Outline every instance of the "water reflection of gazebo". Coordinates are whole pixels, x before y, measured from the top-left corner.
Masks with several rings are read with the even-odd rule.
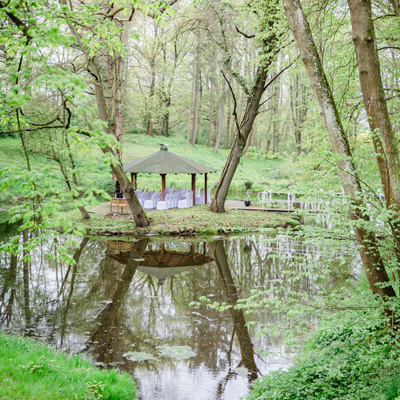
[[[203,253],[196,252],[194,243],[190,245],[190,250],[186,251],[180,251],[165,249],[164,243],[162,243],[159,250],[152,249],[144,252],[142,259],[139,260],[139,268],[142,272],[160,279],[164,279],[184,272],[190,270],[194,267],[203,265],[213,261],[213,258]],[[114,254],[110,254],[110,257],[121,264],[127,264],[130,255],[130,251],[124,251],[128,249],[129,243],[133,248],[134,242],[124,242],[123,247],[116,241],[111,241],[108,245],[110,249],[116,250]]]
[[[191,183],[191,189],[193,192],[193,205],[196,205],[195,191],[196,193],[196,174],[204,174],[205,198],[205,204],[207,204],[207,174],[210,173],[216,172],[216,170],[168,151],[167,145],[161,145],[160,151],[157,152],[124,165],[124,171],[131,174],[131,182],[132,186],[136,191],[137,187],[137,173],[152,174],[160,174],[162,182],[162,192],[161,190],[162,201],[165,201],[166,175],[169,174],[189,174],[192,176]]]

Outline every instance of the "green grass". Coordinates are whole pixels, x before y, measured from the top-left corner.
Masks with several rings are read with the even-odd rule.
[[[171,151],[195,161],[216,169],[216,173],[208,174],[208,186],[212,191],[218,181],[230,150],[220,149],[216,155],[212,149],[203,145],[198,145],[194,148],[190,145],[186,154],[186,142],[182,137],[176,136],[167,137],[149,136],[142,134],[130,134],[123,137],[122,153],[124,164],[158,151],[160,142],[167,142]],[[258,192],[267,189],[287,189],[289,183],[297,183],[293,171],[295,167],[290,159],[282,160],[274,160],[254,159],[244,155],[241,160],[232,182],[228,199],[239,199],[244,200],[246,191],[245,182],[252,182],[251,197],[254,203]],[[87,151],[76,148],[75,161],[79,172],[78,177],[80,185],[83,189],[101,189],[112,195],[114,185],[110,168],[102,161],[100,148],[95,147]],[[23,189],[25,184],[16,172],[18,168],[26,169],[26,163],[19,139],[5,138],[0,138],[0,171],[10,169],[5,176],[13,175],[18,179],[15,183],[0,192],[0,202],[17,202],[27,193]],[[33,170],[42,172],[41,176],[36,183],[39,191],[51,193],[56,188],[62,193],[66,188],[59,166],[45,155],[39,152],[41,142],[35,143],[35,138],[31,138],[30,162]],[[138,189],[147,188],[153,190],[161,190],[161,177],[157,174],[138,174]],[[191,175],[176,175],[170,174],[166,176],[167,186],[184,187],[191,186]],[[204,177],[199,175],[196,183],[197,187],[204,188]]]
[[[296,225],[299,223],[293,216],[259,211],[228,210],[225,214],[218,214],[207,210],[206,206],[196,206],[196,208],[180,209],[172,209],[164,212],[154,211],[148,211],[147,214],[150,219],[150,227],[141,229],[137,228],[131,216],[123,215],[113,215],[107,216],[99,214],[91,214],[91,221],[83,221],[80,215],[77,211],[70,213],[71,219],[73,219],[77,225],[84,226],[87,231],[92,234],[116,233],[145,234],[149,233],[162,235],[195,233],[198,234],[212,234],[233,232],[235,233],[261,231],[267,230],[272,228],[285,227],[289,225]]]
[[[123,152],[123,162],[130,162],[139,158],[144,157],[158,151],[160,147],[159,144],[164,142],[169,144],[169,150],[177,154],[216,169],[217,173],[208,174],[209,182],[209,187],[213,188],[218,181],[221,172],[225,164],[229,151],[226,149],[219,149],[218,153],[214,153],[212,148],[207,147],[203,145],[197,145],[193,148],[190,144],[187,154],[185,151],[186,147],[186,141],[181,137],[165,137],[141,135],[124,135]],[[253,183],[252,189],[256,191],[264,190],[268,186],[280,187],[285,188],[291,180],[293,164],[290,160],[275,160],[253,159],[243,156],[232,182],[231,188],[231,192],[246,191],[244,182],[249,181]],[[138,188],[143,188],[159,189],[161,185],[161,179],[158,175],[138,174]],[[167,186],[191,186],[190,175],[167,175]],[[204,187],[204,181],[202,176],[199,176],[197,184],[201,187]],[[237,199],[237,194],[232,196]]]
[[[131,400],[136,398],[136,384],[128,373],[122,373],[115,370],[108,371],[98,369],[87,360],[80,356],[70,356],[47,345],[28,339],[15,336],[9,336],[0,332],[0,399],[25,399],[40,400],[83,399],[92,400],[96,399],[109,400]]]

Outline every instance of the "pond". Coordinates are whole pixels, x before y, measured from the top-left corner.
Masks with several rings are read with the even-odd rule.
[[[236,400],[246,395],[253,379],[274,370],[290,366],[292,354],[286,350],[281,336],[256,335],[260,328],[245,324],[255,316],[233,308],[221,312],[204,306],[193,306],[203,295],[214,302],[235,305],[239,299],[248,296],[251,290],[268,288],[285,280],[285,269],[293,267],[295,259],[310,260],[321,257],[321,247],[308,245],[283,234],[274,237],[262,235],[215,237],[210,241],[170,238],[163,240],[159,238],[137,240],[129,239],[77,239],[81,242],[73,255],[76,265],[66,265],[55,249],[54,241],[61,245],[70,239],[66,237],[48,238],[32,251],[30,260],[23,260],[21,256],[1,255],[0,274],[0,324],[3,331],[33,337],[72,352],[83,352],[101,367],[114,367],[131,372],[139,385],[139,399],[148,400],[209,400],[213,399]],[[331,276],[324,281],[305,276],[297,285],[312,295],[321,289],[341,284],[341,277]],[[347,277],[354,270],[354,262],[346,259],[342,251],[341,269]],[[273,322],[280,316],[264,311],[255,317],[263,322]]]

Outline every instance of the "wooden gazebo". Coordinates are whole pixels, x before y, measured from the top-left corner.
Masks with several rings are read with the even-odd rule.
[[[196,174],[204,174],[205,180],[205,203],[207,203],[207,174],[210,173],[216,172],[216,170],[168,151],[167,145],[162,144],[159,151],[148,156],[134,161],[124,165],[124,171],[131,174],[131,182],[134,189],[137,189],[137,173],[159,174],[161,175],[162,183],[162,201],[165,201],[166,175],[169,174],[190,174],[192,177],[191,182],[191,186],[193,193],[193,205],[195,205]]]

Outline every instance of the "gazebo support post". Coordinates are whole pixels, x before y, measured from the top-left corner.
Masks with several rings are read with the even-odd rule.
[[[162,201],[165,201],[165,195],[166,179],[166,174],[160,174],[162,179]]]
[[[195,201],[196,194],[195,193],[196,188],[195,183],[195,178],[196,174],[191,174],[192,176],[192,184],[193,200],[193,207],[196,204]]]
[[[207,195],[207,173],[205,173],[205,203],[206,205],[208,200]]]

